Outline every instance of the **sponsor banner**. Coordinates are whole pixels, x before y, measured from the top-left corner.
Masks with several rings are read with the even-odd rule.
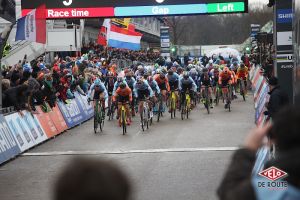
[[[52,110],[53,111],[49,112],[49,115],[59,134],[60,133],[61,133],[68,129],[67,125],[57,105],[56,107],[52,108]]]
[[[41,125],[36,117],[37,116],[32,115],[30,112],[26,111],[22,111],[24,115],[22,119],[23,119],[26,125],[30,131],[36,144],[38,144],[48,139],[47,135],[46,134]]]
[[[49,113],[47,113],[43,112],[40,106],[37,106],[36,108],[38,112],[39,113],[35,115],[38,120],[42,126],[48,138],[50,138],[60,133],[57,129],[54,123],[51,118]]]
[[[255,85],[254,100],[256,102],[258,96],[259,96],[263,83],[264,79],[261,75],[258,80],[256,85]]]
[[[262,77],[260,73],[260,72],[256,74],[255,75],[253,81],[253,87],[255,90],[259,79],[261,78],[259,77]]]
[[[131,18],[113,18],[112,20],[111,18],[111,23],[118,26],[119,27],[123,28],[128,29],[129,23],[130,25]]]
[[[77,101],[73,99],[71,100],[70,100],[68,104],[64,104],[63,102],[59,101],[58,104],[60,110],[64,118],[66,123],[69,128],[73,127],[83,122],[86,118],[84,112],[80,106],[78,106]]]
[[[266,146],[263,147],[258,151],[256,161],[253,169],[252,174],[256,174],[255,175],[259,173],[260,171],[264,169],[265,164],[268,160],[269,156],[269,148]]]
[[[277,23],[292,23],[293,15],[293,10],[291,9],[278,9],[277,12]]]
[[[161,42],[162,43],[170,43],[170,39],[169,38],[167,39],[163,39],[162,37]]]
[[[87,96],[84,96],[76,92],[75,95],[75,99],[78,105],[79,106],[80,106],[83,111],[85,117],[85,121],[91,119],[94,115],[94,109],[92,104],[89,105],[88,103],[88,99]]]
[[[6,120],[8,125],[16,140],[21,151],[22,152],[26,151],[27,150],[36,145],[36,143],[34,137],[36,137],[36,135],[32,135],[31,131],[30,131],[26,125],[24,120],[23,117],[21,117],[19,113],[15,113],[7,116],[5,116],[5,120]]]
[[[17,143],[13,134],[10,130],[6,121],[2,115],[0,115],[0,164],[14,157],[20,153],[21,151]]]
[[[277,63],[293,63],[294,61],[293,56],[295,55],[291,54],[277,54]],[[293,64],[292,66],[290,65],[286,65],[288,66],[284,68],[293,68]]]
[[[265,107],[266,99],[267,94],[268,96],[268,85],[266,84],[264,84],[262,88],[262,91],[259,97],[257,103],[258,101],[256,112],[255,121],[257,122],[261,114]]]
[[[277,45],[279,46],[288,45],[292,45],[292,31],[289,31],[285,32],[278,32],[277,35]]]

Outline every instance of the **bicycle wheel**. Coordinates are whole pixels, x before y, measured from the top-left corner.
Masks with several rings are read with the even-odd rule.
[[[246,101],[245,93],[245,89],[244,84],[241,79],[240,87],[241,93],[244,101]]]
[[[172,106],[173,118],[177,117],[176,116],[176,104],[175,99],[172,99]]]
[[[105,117],[105,110],[106,109],[102,108],[101,114],[99,118],[100,129],[102,133],[104,127]]]
[[[142,131],[146,131],[145,130],[144,124],[145,126],[144,121],[144,115],[143,117],[144,113],[144,110],[141,114],[141,125]]]
[[[125,112],[126,111],[122,110],[121,118],[122,120],[123,134],[124,136],[127,131],[127,126],[126,128],[127,124],[126,126],[126,119]]]
[[[229,101],[228,106],[229,112],[231,112],[231,103]]]
[[[96,134],[97,133],[99,116],[98,109],[98,103],[97,101],[95,106],[94,113],[94,133]]]
[[[186,113],[186,100],[182,106],[181,115],[181,119],[184,120]]]

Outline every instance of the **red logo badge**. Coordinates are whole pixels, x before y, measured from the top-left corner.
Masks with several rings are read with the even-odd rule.
[[[264,177],[272,181],[275,181],[284,177],[288,174],[287,173],[275,167],[271,167],[259,173],[259,175]]]

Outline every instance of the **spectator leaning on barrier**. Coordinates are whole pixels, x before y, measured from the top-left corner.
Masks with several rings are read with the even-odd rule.
[[[295,200],[300,199],[300,160],[298,159],[300,156],[300,136],[299,132],[300,128],[300,117],[299,106],[289,106],[278,112],[278,115],[283,116],[274,119],[272,127],[271,125],[256,129],[249,134],[242,149],[236,151],[233,156],[230,164],[218,190],[219,199],[224,200]],[[262,146],[265,136],[270,137],[272,142],[276,145],[278,149],[276,159],[270,161],[265,165],[265,169],[274,166],[282,170],[288,174],[288,176],[281,180],[288,182],[288,188],[270,189],[258,187],[258,181],[262,179],[256,174],[251,174],[255,163],[256,155],[257,150]]]
[[[269,88],[269,93],[270,97],[269,102],[266,103],[266,106],[267,110],[264,114],[268,116],[268,118],[269,118],[273,119],[276,115],[280,109],[289,104],[289,98],[287,94],[283,91],[281,89],[279,85],[278,84],[278,79],[275,77],[273,77],[268,80]]]
[[[54,185],[54,200],[129,200],[131,193],[131,185],[128,179],[122,170],[115,164],[111,162],[103,160],[87,158],[76,158],[68,164],[62,172]]]

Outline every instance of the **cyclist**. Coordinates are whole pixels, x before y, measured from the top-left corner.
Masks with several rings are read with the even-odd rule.
[[[194,81],[197,86],[198,90],[200,87],[200,82],[199,84],[200,77],[198,71],[197,72],[196,68],[192,68],[189,73],[190,76]]]
[[[212,78],[208,68],[203,68],[201,78],[200,76],[201,91],[202,97],[205,98],[205,88],[208,87],[208,94],[206,94],[210,100],[210,107],[213,108],[212,99]]]
[[[247,88],[247,83],[248,73],[249,75],[248,67],[246,67],[244,63],[241,63],[240,67],[237,70],[236,76],[238,80],[239,81],[243,80],[244,82],[244,84],[245,88]],[[247,94],[247,90],[245,89],[245,96]]]
[[[97,78],[92,85],[90,89],[90,92],[88,96],[88,98],[89,102],[92,98],[92,100],[100,100],[102,104],[102,107],[105,108],[105,101],[108,97],[107,91],[104,84],[103,84],[99,78]],[[94,107],[96,102],[94,101]]]
[[[230,69],[236,73],[237,73],[237,69],[239,68],[238,62],[234,62],[230,67]]]
[[[213,91],[215,98],[215,100],[214,100],[216,103],[217,91],[217,85],[218,87],[219,78],[220,70],[218,66],[215,66],[214,69],[212,69],[210,73],[212,74],[212,81]]]
[[[184,71],[182,67],[178,67],[177,69],[177,73],[181,78]]]
[[[127,120],[127,125],[130,125],[132,121],[131,120],[131,115],[129,107],[129,103],[133,102],[132,101],[132,91],[125,83],[121,83],[117,90],[116,91],[114,96],[113,97],[113,101],[116,102],[117,100],[118,110],[118,115],[119,117],[121,113],[122,105],[126,104],[125,105]],[[121,126],[121,119],[119,119],[119,126]]]
[[[151,88],[154,94],[151,100],[152,100],[153,104],[154,105],[157,101],[157,96],[158,98],[160,94],[160,90],[159,87],[157,83],[153,78],[152,76],[149,76],[147,80],[147,82]]]
[[[151,88],[147,82],[147,81],[144,80],[143,77],[137,77],[137,81],[134,86],[134,94],[138,101],[139,101],[139,105],[138,110],[140,115],[143,109],[143,104],[144,102],[147,98],[148,97],[152,98],[153,96],[153,92]],[[151,110],[151,102],[149,102],[149,107]]]
[[[105,83],[104,83],[108,93],[108,105],[109,109],[111,106],[113,93],[114,87],[115,82],[116,84],[117,79],[112,72],[108,72],[107,75],[106,80],[105,78]],[[108,111],[107,115],[111,114]]]
[[[225,94],[226,100],[225,109],[229,108],[228,107],[228,105],[230,101],[228,93],[229,93],[228,89],[227,87],[231,85],[233,81],[233,76],[228,67],[224,67],[223,71],[220,73],[219,78],[219,85],[223,86],[222,87],[222,92],[224,96]]]
[[[174,91],[176,97],[176,101],[180,100],[179,99],[178,91],[179,81],[179,75],[171,69],[168,72],[167,77],[170,89],[170,91]],[[169,112],[171,112],[171,105],[169,108]],[[178,102],[175,103],[178,105]]]
[[[212,69],[214,66],[214,61],[213,60],[209,60],[209,62],[205,67],[208,69]]]
[[[158,71],[156,75],[153,78],[157,83],[161,92],[161,93],[163,97],[164,102],[166,102],[167,98],[167,92],[171,91],[170,90],[169,82],[168,79],[162,71]]]
[[[136,81],[133,76],[134,75],[133,71],[130,70],[126,72],[125,75],[125,80],[127,84],[131,90],[132,92],[134,87],[134,86],[136,82]],[[132,116],[135,116],[134,103],[134,98],[131,102]]]
[[[233,97],[236,99],[238,98],[236,94],[237,84],[237,77],[235,71],[231,70],[230,69],[229,67],[230,72],[231,71],[233,79],[232,77],[232,85],[231,83]]]
[[[136,70],[135,75],[136,77],[140,76],[144,76],[145,70],[145,68],[141,65],[140,64],[137,68],[137,72]]]
[[[127,86],[127,83],[124,79],[123,77],[117,77],[117,81],[115,82],[113,91],[113,95],[115,95],[115,91],[117,90],[121,83],[125,83]]]
[[[190,77],[188,72],[186,70],[183,74],[183,76],[179,81],[179,89],[181,96],[181,106],[184,103],[185,97],[186,92],[189,91],[189,92],[191,99],[194,99],[194,93],[197,92],[197,87],[195,83],[191,77]],[[191,107],[195,106],[194,105],[194,101],[191,101]]]

